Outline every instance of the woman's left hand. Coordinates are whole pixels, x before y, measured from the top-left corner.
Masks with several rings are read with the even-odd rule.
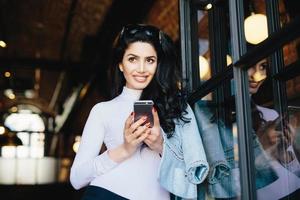
[[[163,146],[163,137],[161,133],[160,123],[159,121],[159,117],[157,112],[155,108],[153,106],[152,112],[154,120],[154,124],[149,135],[148,136],[144,141],[148,146],[151,149],[156,152],[160,154],[162,154]]]

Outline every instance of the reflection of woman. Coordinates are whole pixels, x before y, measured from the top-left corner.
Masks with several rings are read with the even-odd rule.
[[[275,131],[275,122],[278,117],[278,113],[272,109],[257,105],[251,100],[253,131],[253,147],[255,172],[255,184],[257,191],[258,199],[278,199],[287,195],[295,191],[299,186],[300,182],[292,169],[299,169],[299,165],[297,160],[293,160],[293,166],[290,166],[289,171],[280,164],[278,160],[279,156],[271,153],[276,151],[269,152],[279,146],[277,136],[278,132]],[[210,168],[210,172],[208,178],[208,191],[209,195],[217,199],[234,199],[238,198],[240,190],[240,178],[238,165],[235,157],[233,148],[236,142],[231,129],[227,128],[224,123],[220,122],[216,125],[214,114],[204,107],[196,103],[195,110],[195,114],[197,118],[199,127]],[[249,88],[250,96],[256,94],[267,77],[267,60],[265,59],[248,69]]]
[[[112,61],[112,69],[114,77],[114,94],[115,98],[110,101],[100,103],[94,106],[89,116],[84,129],[80,146],[71,169],[70,179],[73,186],[77,189],[89,185],[83,198],[87,200],[98,199],[114,199],[152,200],[156,199],[165,200],[169,199],[169,191],[173,191],[169,183],[178,178],[185,177],[183,161],[177,161],[177,177],[172,176],[172,161],[178,158],[172,158],[172,152],[179,156],[177,148],[167,141],[177,141],[179,130],[175,120],[186,127],[191,127],[190,131],[194,133],[197,129],[191,109],[184,100],[177,85],[179,80],[177,70],[178,64],[174,46],[171,39],[159,29],[149,25],[126,25],[122,30],[114,45]],[[155,126],[151,127],[145,116],[134,123],[133,102],[140,99],[154,100],[155,105],[152,111]],[[205,164],[205,153],[200,161],[188,163],[187,168],[196,174],[196,180],[202,182],[205,177],[205,173],[201,173],[201,169],[197,169],[198,164]],[[185,191],[184,183],[178,183],[174,191]],[[103,141],[108,150],[99,155]],[[159,184],[158,179],[159,172],[161,184],[164,188]],[[196,140],[198,146],[202,147],[201,143]],[[185,157],[189,162],[192,157]],[[160,171],[159,167],[166,169]]]
[[[288,146],[293,138],[292,128],[288,125],[281,131],[277,130],[280,125],[280,120],[278,113],[272,109],[257,105],[252,100],[252,115],[253,127],[263,147],[273,159],[271,163],[278,177],[278,179],[265,187],[262,188],[257,191],[258,199],[277,199],[282,198],[300,188],[300,179],[295,174],[300,171],[300,165],[295,155],[293,145]],[[268,64],[266,59],[264,59],[256,64],[256,65],[248,69],[249,87],[249,91],[251,95],[256,94],[267,76],[267,66]]]

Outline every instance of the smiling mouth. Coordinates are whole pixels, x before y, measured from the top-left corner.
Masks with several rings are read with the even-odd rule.
[[[252,88],[256,88],[259,84],[259,82],[249,82],[249,86]]]
[[[134,76],[134,78],[137,82],[141,82],[142,83],[146,81],[147,80],[147,76]]]

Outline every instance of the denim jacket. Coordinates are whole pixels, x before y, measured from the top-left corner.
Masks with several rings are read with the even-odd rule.
[[[234,140],[232,131],[225,127],[221,122],[219,126],[215,123],[211,122],[212,114],[206,106],[200,108],[198,104],[195,104],[195,113],[203,143],[210,169],[207,181],[208,183],[208,191],[209,195],[215,198],[227,198],[236,197],[240,193],[239,174],[239,170],[238,165],[234,159]],[[255,176],[256,182],[256,189],[261,188],[273,182],[278,178],[270,164],[270,158],[264,151],[255,133],[253,133],[253,146],[256,172]]]
[[[209,169],[201,138],[199,133],[197,124],[192,110],[188,105],[186,117],[190,119],[190,123],[183,123],[182,121],[178,120],[175,121],[175,131],[171,138],[167,138],[165,132],[163,135],[164,139],[162,159],[160,164],[159,181],[162,187],[163,187],[170,192],[182,198],[188,198],[188,199],[197,197],[197,185],[203,182],[206,177],[208,173]]]

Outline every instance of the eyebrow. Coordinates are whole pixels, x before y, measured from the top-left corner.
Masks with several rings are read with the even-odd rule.
[[[137,55],[133,54],[129,54],[125,56],[127,57],[131,56],[136,57],[140,57]],[[155,58],[156,59],[158,57],[154,56],[148,56],[145,58]]]

